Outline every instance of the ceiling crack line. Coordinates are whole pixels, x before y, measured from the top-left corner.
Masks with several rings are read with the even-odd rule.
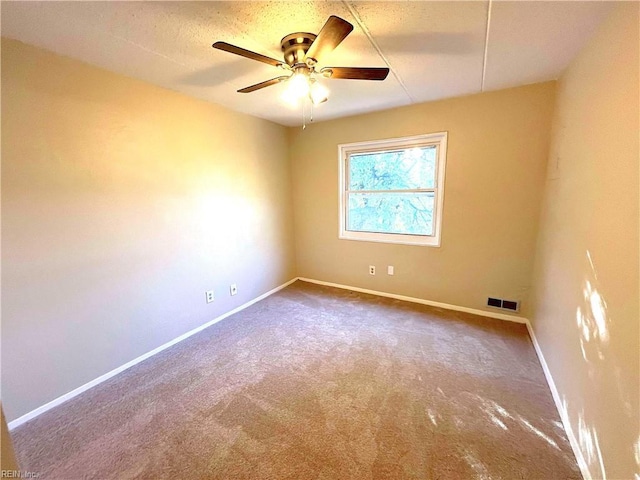
[[[486,69],[487,65],[488,51],[488,47],[490,31],[491,16],[492,4],[492,0],[488,1],[487,17],[485,37],[484,53],[483,58],[482,76],[481,83],[481,92],[484,92],[485,88]]]
[[[105,35],[111,36],[111,37],[129,44],[135,46],[143,51],[159,57],[177,65],[185,67],[195,71],[190,65],[187,65],[159,52],[149,48],[143,45],[128,39],[110,32],[105,32]]]
[[[387,66],[402,88],[412,104],[417,102],[414,99],[400,76],[392,66],[373,37],[371,33],[362,20],[353,5],[348,0],[342,0],[343,3],[349,11],[377,53]]]

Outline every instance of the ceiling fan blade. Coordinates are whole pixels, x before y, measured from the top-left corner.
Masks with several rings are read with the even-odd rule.
[[[353,25],[346,21],[336,16],[331,15],[318,34],[306,53],[306,58],[310,58],[316,61],[325,54],[330,52],[336,48],[349,34],[353,29]]]
[[[289,78],[288,76],[282,76],[258,83],[242,89],[238,90],[238,93],[248,93],[270,86],[276,84]]]
[[[389,72],[389,68],[369,68],[347,67],[327,67],[320,70],[320,73],[332,79],[346,79],[369,80],[378,80],[376,81],[384,80],[387,76]]]
[[[284,62],[250,51],[230,44],[225,42],[217,42],[212,45],[212,47],[221,50],[241,56],[247,58],[265,63],[276,67],[285,66]]]

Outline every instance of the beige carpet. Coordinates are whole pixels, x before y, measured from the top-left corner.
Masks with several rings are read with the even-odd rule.
[[[12,431],[22,469],[42,473],[41,479],[445,479],[576,479],[581,477],[553,403],[552,398],[524,325],[496,320],[299,282],[289,287]]]

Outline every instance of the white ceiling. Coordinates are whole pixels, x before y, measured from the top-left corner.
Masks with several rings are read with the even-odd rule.
[[[384,2],[343,1],[339,2],[292,0],[288,2],[274,1],[189,2],[1,2],[1,36],[15,39],[116,72],[288,126],[301,125],[301,111],[287,106],[280,97],[285,85],[280,84],[247,94],[235,93],[239,89],[280,75],[282,71],[270,66],[211,48],[213,41],[224,41],[281,60],[280,39],[289,33],[301,31],[317,33],[330,15],[338,15],[353,24],[354,30],[319,66],[389,67],[392,71],[384,82],[326,79],[330,94],[329,101],[316,108],[314,118],[318,121],[416,103],[556,79],[589,38],[612,6],[612,2],[558,1]]]

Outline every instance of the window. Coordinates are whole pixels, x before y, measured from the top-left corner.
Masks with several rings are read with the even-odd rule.
[[[343,239],[419,245],[440,246],[446,152],[447,132],[410,137],[339,145],[340,171],[340,221],[339,238]]]

